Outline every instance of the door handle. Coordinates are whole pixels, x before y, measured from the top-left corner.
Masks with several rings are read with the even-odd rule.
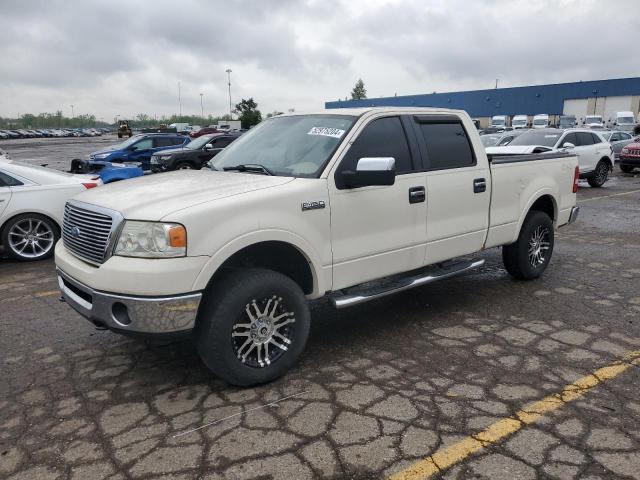
[[[413,187],[409,189],[409,203],[411,204],[425,202],[426,198],[426,194],[425,187]]]
[[[485,178],[479,178],[474,180],[473,185],[473,189],[474,193],[481,193],[486,191],[486,182]]]

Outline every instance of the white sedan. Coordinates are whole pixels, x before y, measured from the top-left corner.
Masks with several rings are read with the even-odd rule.
[[[0,150],[0,243],[8,255],[15,259],[30,261],[47,258],[52,255],[54,246],[60,235],[65,203],[71,197],[87,189],[101,185],[101,181],[96,177],[88,175],[74,175],[47,168],[10,160]]]

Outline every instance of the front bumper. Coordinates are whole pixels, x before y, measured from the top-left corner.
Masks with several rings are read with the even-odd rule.
[[[96,291],[74,279],[58,268],[58,280],[63,299],[75,310],[97,326],[124,333],[148,335],[152,336],[169,334],[186,333],[194,328],[197,314],[202,294],[197,292],[187,294],[157,297],[136,297]]]
[[[640,166],[640,156],[628,156],[620,155],[619,158],[619,163],[622,165],[627,165]]]

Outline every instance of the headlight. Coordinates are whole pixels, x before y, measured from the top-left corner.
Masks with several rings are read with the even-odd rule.
[[[184,226],[174,223],[147,222],[141,221],[125,221],[114,251],[114,255],[133,257],[156,258],[169,258],[186,256],[186,230]]]
[[[106,158],[111,154],[109,153],[103,153],[101,154],[97,154],[93,155],[93,158],[98,159],[102,159]]]

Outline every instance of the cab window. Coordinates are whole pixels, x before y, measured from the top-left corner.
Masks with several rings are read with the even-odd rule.
[[[400,118],[396,116],[376,119],[369,123],[356,139],[343,159],[335,175],[336,186],[340,189],[345,187],[342,177],[341,172],[346,171],[355,171],[359,159],[367,157],[393,157],[395,161],[395,168],[398,175],[409,173],[415,170],[405,132]]]

